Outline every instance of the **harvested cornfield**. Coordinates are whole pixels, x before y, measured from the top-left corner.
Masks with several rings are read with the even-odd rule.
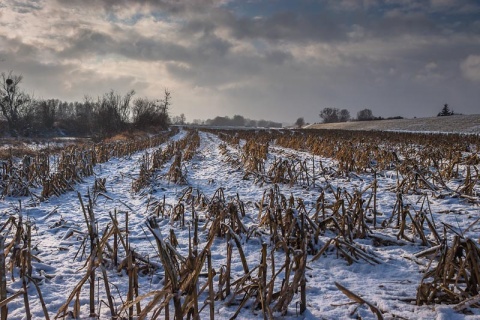
[[[2,319],[78,319],[82,318],[115,319],[326,319],[359,318],[365,319],[472,318],[480,317],[479,235],[480,227],[480,141],[479,136],[381,132],[266,130],[183,130],[145,141],[68,147],[56,154],[41,153],[5,160],[0,169],[0,275],[0,303]]]

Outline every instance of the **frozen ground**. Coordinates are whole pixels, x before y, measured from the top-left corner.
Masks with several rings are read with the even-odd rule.
[[[362,130],[398,131],[432,132],[452,132],[459,133],[480,134],[480,115],[455,115],[453,116],[422,118],[406,119],[401,119],[374,121],[360,121],[340,123],[320,124],[315,124],[307,126],[307,128],[328,129]]]
[[[39,260],[33,264],[35,274],[43,279],[40,286],[46,306],[52,319],[77,284],[85,274],[85,256],[77,255],[86,234],[86,228],[77,193],[85,197],[95,178],[106,178],[107,197],[98,196],[94,208],[100,231],[110,222],[109,214],[117,210],[120,223],[124,222],[125,212],[129,212],[129,239],[134,250],[142,255],[160,263],[155,253],[154,239],[145,226],[149,203],[165,200],[170,207],[176,204],[187,186],[173,184],[163,179],[170,163],[156,173],[151,185],[138,193],[132,192],[131,186],[139,171],[139,165],[144,151],[129,157],[114,159],[95,167],[95,175],[76,185],[75,190],[39,203],[29,198],[7,198],[0,201],[0,220],[2,224],[11,216],[17,216],[21,199],[23,219],[28,219],[34,224],[33,243],[34,253]],[[475,308],[470,316],[454,312],[450,305],[415,306],[416,290],[430,259],[414,257],[415,253],[427,249],[419,244],[395,239],[397,231],[379,228],[373,233],[393,241],[390,246],[376,246],[371,238],[355,241],[380,262],[375,264],[362,260],[349,265],[333,251],[329,251],[314,262],[309,256],[307,268],[307,312],[302,315],[297,315],[299,297],[295,297],[286,316],[278,319],[342,319],[351,318],[376,319],[368,307],[355,304],[334,285],[338,282],[382,311],[385,318],[397,319],[480,319],[480,312]],[[258,225],[258,208],[254,205],[261,201],[263,193],[272,189],[272,184],[262,184],[243,179],[245,173],[242,168],[231,165],[217,147],[222,143],[216,135],[200,132],[201,143],[194,158],[184,164],[188,185],[210,198],[221,187],[227,198],[238,197],[246,204],[246,215],[242,220],[247,227]],[[430,198],[430,206],[437,224],[447,223],[463,231],[478,218],[479,207],[459,198],[447,198],[441,199]],[[312,212],[321,189],[331,185],[332,189],[344,188],[349,191],[365,189],[372,181],[372,175],[360,175],[328,181],[320,179],[314,187],[279,185],[280,192],[288,198],[291,194],[296,198],[302,198],[308,211]],[[390,217],[397,195],[389,188],[397,183],[394,172],[382,172],[379,176],[378,198],[379,224]],[[258,265],[262,242],[269,243],[270,238],[266,232],[247,241],[241,239],[249,266]],[[314,160],[318,168],[320,160],[324,167],[336,167],[331,159],[314,158],[309,154],[272,146],[269,151],[268,165],[277,156],[285,157],[291,154],[304,159],[310,164]],[[163,237],[173,228],[179,241],[178,251],[185,256],[188,251],[188,229],[166,219],[160,222]],[[119,297],[125,299],[129,281],[125,274],[109,270],[109,280],[115,287],[116,305],[122,304]],[[142,276],[139,280],[140,294],[161,288],[164,272],[161,268],[153,274]],[[216,239],[212,249],[213,266],[217,271],[226,260],[226,244],[224,239]],[[229,319],[239,306],[229,306],[223,301],[215,301],[215,319]],[[24,300],[20,297],[9,303],[9,319],[25,319]],[[45,318],[34,287],[30,286],[29,293],[33,319]],[[236,319],[263,319],[261,312],[244,308]],[[9,276],[7,283],[10,294],[18,291],[22,285],[17,272],[13,281]],[[88,317],[88,288],[81,292],[82,318]],[[417,210],[420,205],[418,195],[405,195],[404,201]],[[237,278],[243,275],[241,262],[237,259],[233,264],[232,277]],[[464,235],[477,240],[480,229],[473,227]],[[232,158],[240,158],[239,150],[228,146],[228,152]],[[104,306],[100,309],[100,319],[109,318],[108,308]],[[209,315],[207,306],[201,313],[201,319],[207,319]],[[331,238],[326,233],[319,246],[324,244]],[[180,139],[186,135],[182,131],[172,139]],[[105,294],[101,289],[99,300],[105,300]],[[332,193],[327,193],[327,201],[333,198]],[[199,299],[202,308],[206,296]]]

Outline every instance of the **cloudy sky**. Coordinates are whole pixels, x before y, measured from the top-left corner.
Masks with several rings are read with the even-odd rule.
[[[112,89],[123,94],[134,88],[138,97],[162,98],[164,87],[172,92],[173,102],[172,115],[186,114],[187,121],[239,114],[249,118],[293,123],[300,116],[308,122],[320,122],[319,111],[326,107],[348,109],[354,117],[360,109],[370,108],[376,116],[424,117],[436,115],[447,102],[455,112],[467,114],[480,113],[480,2],[474,0],[210,0],[0,0],[0,71],[24,75],[23,88],[38,98],[57,98],[69,101],[81,101],[85,95],[96,97]]]

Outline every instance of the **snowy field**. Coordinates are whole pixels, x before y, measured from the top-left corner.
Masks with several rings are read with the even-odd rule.
[[[192,136],[186,131],[182,130],[161,145],[121,157],[114,157],[93,167],[93,175],[84,177],[71,185],[73,190],[41,199],[42,186],[31,187],[31,195],[19,196],[6,195],[0,201],[0,234],[5,237],[7,297],[17,296],[8,301],[8,319],[28,319],[25,304],[27,297],[32,319],[46,319],[38,291],[31,281],[36,281],[50,318],[72,317],[109,319],[112,313],[128,319],[129,306],[133,308],[133,318],[137,318],[138,306],[143,312],[154,297],[159,299],[145,318],[166,318],[165,308],[158,309],[163,301],[169,301],[169,317],[173,319],[175,313],[174,296],[182,303],[193,297],[191,310],[199,310],[199,319],[262,319],[266,317],[291,319],[479,319],[480,311],[474,306],[463,306],[460,301],[417,305],[417,291],[427,271],[433,270],[442,255],[458,237],[472,240],[477,251],[480,231],[478,153],[475,149],[463,155],[477,157],[468,170],[461,162],[455,169],[460,173],[441,187],[423,173],[415,174],[415,182],[399,176],[395,165],[378,171],[360,170],[343,174],[338,160],[280,146],[273,141],[269,143],[265,158],[259,163],[246,156],[247,141],[239,138],[238,143],[225,142],[222,135],[200,131],[192,154],[186,157],[189,142],[180,150],[175,150],[154,169],[151,161],[175,143]],[[31,278],[22,277],[22,263],[15,265],[11,243],[24,246],[21,252],[31,252]],[[267,222],[277,217],[275,210],[287,221],[286,214],[291,214],[290,234],[284,234]],[[20,216],[25,226],[31,226],[31,243],[15,238]],[[180,283],[180,290],[174,290],[165,259],[169,260]],[[105,251],[92,256],[88,225],[97,238],[96,247]],[[458,252],[457,260],[465,266],[474,253]],[[219,212],[231,214],[217,227],[214,214]],[[453,292],[467,291],[461,282],[451,284]],[[121,238],[135,255],[133,261],[128,259]],[[194,288],[181,285],[188,282],[189,271],[195,279]],[[287,162],[296,165],[296,178],[292,179]],[[401,181],[417,185],[410,189],[398,186]],[[468,193],[462,188],[467,178],[472,180]],[[118,243],[118,262],[110,253]],[[306,310],[301,314],[303,293],[306,298]],[[140,302],[128,305],[129,294]],[[93,306],[91,302],[91,279],[94,279]],[[469,270],[465,269],[457,279],[465,279]],[[201,266],[187,266],[190,258]],[[475,287],[465,297],[475,297]],[[212,235],[210,230],[215,227],[220,236]],[[377,159],[370,159],[374,168]],[[94,186],[104,180],[104,186]],[[130,274],[135,267],[137,276]],[[230,292],[225,291],[230,281]],[[224,278],[230,272],[229,282]],[[162,256],[161,247],[168,257]],[[96,316],[90,314],[92,306]]]
[[[368,121],[354,121],[339,123],[315,124],[308,126],[309,128],[324,129],[362,130],[392,131],[426,132],[444,132],[470,134],[480,134],[480,115],[476,114],[472,115],[458,115],[438,117],[419,118],[409,119],[396,119]]]

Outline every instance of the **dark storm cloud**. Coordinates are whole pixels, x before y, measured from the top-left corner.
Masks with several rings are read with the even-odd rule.
[[[347,1],[343,8],[349,8],[353,7],[360,10],[338,10],[339,0],[329,4],[320,2],[318,6],[311,10],[302,9],[301,3],[305,1],[298,1],[298,11],[274,11],[266,15],[237,15],[235,11],[219,8],[210,12],[208,16],[194,16],[187,23],[188,32],[197,32],[204,29],[210,32],[216,28],[223,27],[228,28],[232,37],[242,40],[259,39],[274,41],[286,41],[296,43],[302,43],[306,41],[328,43],[334,43],[344,41],[351,41],[349,35],[354,27],[362,27],[368,37],[388,38],[407,35],[444,35],[450,33],[460,32],[475,33],[473,27],[478,24],[477,11],[472,8],[480,8],[478,4],[474,5],[472,1],[463,1],[463,4],[456,5],[454,1],[442,12],[438,12],[439,6],[433,8],[427,5],[420,5],[415,1],[389,1],[373,2],[368,6],[357,6],[361,1]],[[469,6],[471,10],[467,11],[463,9]]]
[[[218,57],[222,57],[226,55],[229,51],[232,46],[230,42],[224,39],[222,39],[214,35],[206,35],[201,37],[196,45],[193,46],[193,51],[197,54],[196,59],[199,58],[199,62],[208,59],[214,59]]]
[[[140,36],[131,41],[121,41],[116,44],[118,49],[115,52],[129,58],[146,61],[190,61],[192,57],[191,52],[186,48],[180,45],[170,42],[157,40]]]
[[[262,72],[266,66],[261,62],[265,61],[260,57],[246,56],[221,56],[214,59],[208,59],[204,60],[200,63],[195,63],[186,65],[175,63],[167,63],[167,69],[171,75],[193,86],[208,87],[214,88],[232,83],[238,82],[256,76]]]
[[[122,93],[130,90],[136,86],[147,86],[144,82],[139,81],[132,76],[120,76],[114,77],[102,75],[98,70],[83,70],[81,65],[70,63],[62,63],[57,59],[53,62],[46,62],[39,59],[39,55],[44,54],[47,49],[38,47],[24,43],[21,38],[10,38],[0,35],[0,64],[2,72],[7,72],[13,71],[15,74],[23,76],[22,89],[36,98],[57,98],[70,101],[74,100],[78,101],[82,100],[85,95],[98,96],[112,89],[117,90]]]
[[[67,6],[88,7],[92,7],[101,8],[107,10],[121,10],[130,7],[143,7],[156,10],[160,10],[172,14],[178,14],[193,10],[201,11],[206,10],[210,6],[218,4],[219,0],[196,0],[192,1],[184,0],[56,0],[59,4]]]
[[[145,61],[168,60],[188,60],[189,54],[184,47],[172,43],[161,41],[157,39],[144,37],[139,34],[132,33],[119,39],[115,39],[114,35],[89,29],[82,28],[72,36],[68,38],[68,47],[61,51],[60,55],[65,58],[88,57],[98,55],[104,55],[113,54],[122,55],[128,58]]]
[[[457,33],[473,35],[477,33],[472,29],[474,22],[460,16],[440,17],[420,12],[414,13],[406,13],[397,12],[374,19],[365,19],[358,24],[365,28],[370,37],[385,38],[404,36],[433,36],[448,37]]]
[[[79,30],[72,36],[68,40],[68,47],[61,51],[61,56],[68,58],[86,56],[115,54],[141,61],[174,61],[190,63],[200,62],[211,59],[222,57],[228,53],[231,47],[229,42],[212,34],[202,36],[198,41],[192,42],[189,46],[185,46],[169,41],[160,39],[156,37],[147,37],[133,31],[124,31],[120,30],[117,34],[109,34],[84,28]]]
[[[61,51],[60,55],[67,58],[84,56],[85,55],[114,53],[118,49],[118,45],[114,39],[109,35],[105,33],[96,31],[90,29],[84,28],[80,28],[74,35],[68,38],[68,47]]]
[[[201,45],[191,47],[193,54],[192,59],[183,61],[175,60],[178,62],[184,62],[187,64],[171,63],[167,63],[167,70],[176,77],[192,84],[192,85],[205,87],[226,85],[230,83],[241,82],[256,77],[270,68],[281,66],[291,63],[295,63],[293,55],[287,51],[277,49],[271,50],[266,50],[263,54],[253,53],[236,53],[229,51],[231,43],[225,43],[218,38],[205,36],[200,40]]]
[[[207,15],[199,14],[190,16],[181,29],[186,34],[203,32],[210,33],[222,28],[228,29],[231,36],[235,39],[242,41],[247,41],[258,39],[276,42],[286,42],[302,44],[306,42],[331,43],[347,42],[371,38],[386,39],[407,36],[449,36],[456,33],[477,35],[480,27],[480,21],[474,16],[475,11],[463,13],[457,5],[447,6],[448,10],[441,15],[429,6],[420,6],[413,2],[399,2],[388,7],[383,7],[385,2],[370,5],[367,10],[345,11],[334,10],[335,6],[319,6],[315,11],[280,11],[261,16],[238,15],[233,11],[223,7],[212,9]],[[352,32],[359,28],[363,29],[363,37],[359,39],[352,38]],[[462,7],[466,6],[465,2]]]
[[[279,65],[283,65],[285,62],[290,61],[294,58],[293,57],[291,53],[279,50],[272,50],[274,51],[270,51],[265,54],[265,59],[267,63],[272,64]]]
[[[12,1],[13,6],[14,4],[15,10],[16,12],[26,14],[24,13],[29,13],[34,11],[41,10],[43,7],[41,3],[41,0],[31,0],[23,1],[15,0],[17,1]]]
[[[441,33],[442,29],[430,18],[423,14],[417,13],[419,14],[397,14],[380,18],[375,20],[367,20],[364,25],[371,34],[371,36],[385,38],[390,37],[394,37],[402,35],[432,35]]]
[[[367,107],[382,116],[423,116],[436,114],[443,103],[449,103],[459,112],[470,113],[478,108],[480,72],[480,27],[478,4],[471,0],[436,0],[424,1],[402,0],[343,0],[321,1],[297,0],[240,1],[204,0],[121,1],[115,0],[65,0],[28,2],[19,0],[8,3],[0,12],[0,57],[2,70],[14,70],[25,75],[25,83],[46,97],[83,97],[81,93],[95,96],[111,89],[122,90],[134,89],[155,94],[164,83],[174,83],[179,96],[178,113],[186,112],[187,118],[204,118],[222,115],[242,114],[251,118],[267,118],[284,121],[304,116],[318,121],[319,110],[324,107],[348,108],[354,116],[359,109]],[[206,113],[198,114],[201,107],[191,107],[192,101],[202,101]]]
[[[327,14],[302,14],[290,12],[280,12],[268,17],[252,18],[243,18],[231,19],[227,21],[227,25],[230,29],[234,37],[238,39],[246,39],[261,38],[274,41],[290,41],[294,42],[311,41],[323,41],[328,42],[332,41],[345,40],[348,28],[341,21]]]
[[[39,49],[37,46],[24,43],[21,37],[17,37],[11,38],[5,35],[0,34],[0,53],[5,61],[4,65],[7,64],[15,65],[16,64],[20,64],[19,62],[31,59],[34,59],[35,55],[39,53]]]
[[[185,18],[184,24],[179,30],[190,33],[210,32],[222,27],[229,28],[232,36],[238,39],[247,39],[260,38],[275,41],[331,41],[345,39],[349,27],[344,25],[348,19],[337,16],[332,16],[329,11],[307,12],[298,13],[289,11],[277,12],[264,17],[254,17],[238,16],[232,11],[220,5],[221,1],[210,0],[190,1],[153,1],[125,1],[105,0],[101,1],[89,0],[56,0],[64,5],[69,6],[82,6],[92,8],[96,7],[111,11],[128,9],[130,5],[153,9],[154,16],[156,9],[158,14],[167,13],[180,18]]]

